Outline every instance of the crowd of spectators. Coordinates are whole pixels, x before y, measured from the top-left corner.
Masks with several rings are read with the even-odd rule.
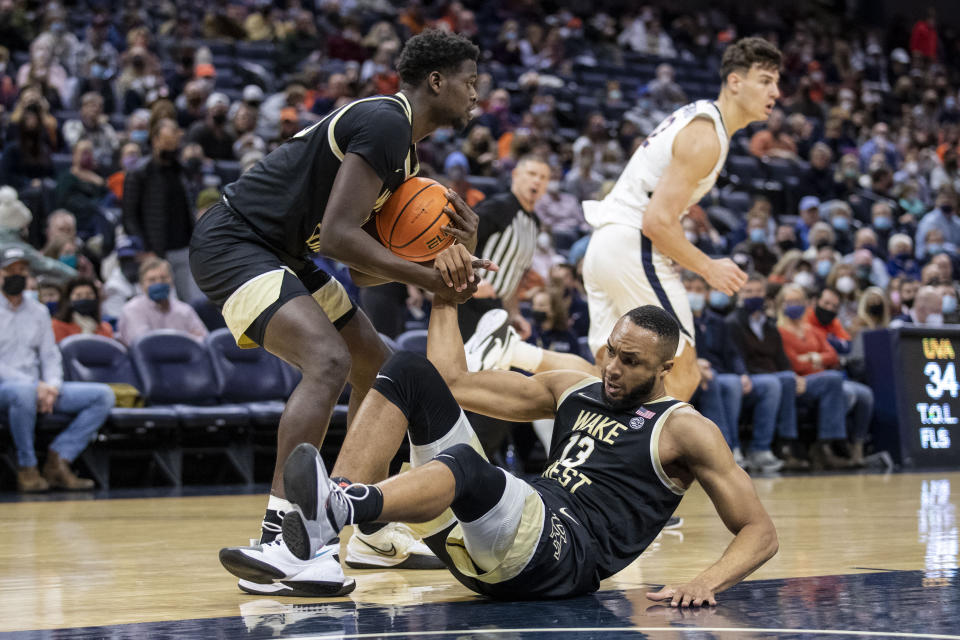
[[[710,255],[731,255],[752,277],[735,300],[689,277],[691,303],[703,331],[701,408],[720,425],[743,463],[761,470],[786,465],[845,466],[841,453],[862,462],[873,404],[863,381],[862,331],[913,323],[956,324],[960,234],[960,30],[939,20],[932,10],[911,16],[843,14],[803,3],[774,9],[722,5],[704,11],[664,2],[627,7],[615,2],[458,2],[365,0],[173,2],[46,2],[5,0],[0,12],[0,244],[22,248],[31,275],[27,289],[49,308],[56,337],[94,332],[127,341],[152,328],[179,328],[199,337],[222,322],[197,290],[185,259],[192,226],[224,186],[302,128],[351,100],[399,89],[394,63],[405,39],[429,27],[455,30],[475,40],[482,50],[476,116],[464,133],[441,128],[418,145],[423,174],[452,185],[472,206],[506,189],[517,159],[530,154],[547,162],[552,177],[535,208],[541,230],[533,266],[520,286],[531,343],[577,353],[589,322],[578,275],[589,234],[579,203],[605,195],[635,148],[662,118],[689,100],[717,95],[719,57],[728,42],[752,33],[768,38],[784,51],[780,109],[732,140],[729,163],[717,187],[683,219],[687,237]],[[394,294],[395,320],[378,328],[389,336],[424,325],[430,299],[411,287]],[[771,451],[772,443],[796,441],[797,408],[818,415],[814,448]],[[753,410],[753,439],[741,456],[738,430],[740,407]],[[339,279],[348,280],[347,269],[323,262]],[[825,445],[845,438],[851,445],[838,451]]]

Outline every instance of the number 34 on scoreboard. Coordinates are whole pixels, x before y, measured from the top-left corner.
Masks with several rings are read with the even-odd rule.
[[[923,387],[927,397],[932,402],[922,402],[915,404],[922,425],[950,425],[960,423],[960,418],[952,415],[950,404],[944,400],[958,397],[958,384],[956,376],[956,367],[954,362],[948,362],[944,365],[934,361],[928,361],[924,367],[923,372],[929,382]],[[921,427],[920,432],[922,448],[945,449],[951,446],[949,430],[943,428]],[[942,355],[955,359],[954,353],[940,353],[943,349],[943,344],[931,345],[924,339],[924,354],[929,358],[937,358]],[[953,352],[952,345],[946,340],[949,351]]]

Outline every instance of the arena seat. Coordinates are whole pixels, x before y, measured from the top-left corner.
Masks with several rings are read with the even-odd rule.
[[[203,455],[214,454],[223,456],[246,483],[252,482],[253,456],[249,438],[250,412],[244,405],[230,404],[219,404],[217,381],[210,355],[203,345],[184,332],[173,330],[158,330],[139,337],[130,347],[130,353],[147,398],[152,404],[169,405],[176,413],[180,422],[180,440],[184,453]]]
[[[750,208],[752,201],[750,194],[742,191],[725,190],[720,192],[720,203],[721,205],[738,213],[746,213]]]
[[[82,457],[101,488],[109,488],[111,461],[118,457],[128,458],[147,457],[155,468],[170,484],[179,485],[179,451],[176,445],[176,429],[180,420],[175,410],[168,407],[154,406],[150,407],[113,407],[107,422],[98,433],[96,444],[83,452]],[[140,391],[142,386],[125,346],[116,340],[98,335],[74,335],[64,339],[60,344],[65,376],[69,381],[129,384]]]
[[[242,404],[249,411],[251,419],[255,424],[265,426],[276,426],[279,422],[287,395],[286,382],[280,360],[262,348],[244,349],[238,347],[230,331],[224,328],[210,333],[205,340],[212,362],[218,385],[218,396],[224,401]]]
[[[397,344],[400,350],[412,351],[426,356],[427,348],[427,330],[423,329],[419,329],[404,332],[397,337]]]
[[[731,183],[741,189],[752,190],[759,190],[763,188],[764,182],[764,173],[759,161],[753,155],[729,155],[727,159],[725,170]]]

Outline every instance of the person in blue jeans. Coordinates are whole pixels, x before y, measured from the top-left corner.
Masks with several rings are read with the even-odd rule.
[[[776,376],[750,376],[733,340],[729,339],[727,328],[723,318],[706,306],[709,288],[701,277],[691,273],[683,277],[694,318],[698,356],[701,361],[702,382],[697,401],[701,413],[716,423],[733,451],[735,460],[746,469],[767,473],[779,471],[785,463],[776,457],[771,450],[781,403],[781,383]],[[744,400],[756,405],[754,412],[753,434],[746,457],[742,452],[738,433],[741,408]],[[792,394],[788,401],[794,402]]]
[[[49,313],[45,305],[23,294],[30,269],[26,255],[21,247],[7,247],[0,254],[0,400],[0,410],[7,410],[10,429],[16,450],[18,469],[17,477],[18,489],[25,492],[43,491],[51,487],[78,490],[93,489],[93,480],[77,477],[69,466],[92,440],[114,406],[115,398],[109,385],[63,381],[61,356],[55,341]],[[55,412],[75,416],[68,427],[56,437],[50,446],[41,476],[34,447],[34,437],[37,415]]]
[[[807,293],[797,284],[787,284],[779,292],[777,302],[778,320],[777,324],[782,341],[783,349],[790,361],[792,368],[806,384],[806,394],[802,401],[811,406],[816,405],[818,421],[818,438],[809,451],[814,468],[838,469],[852,467],[850,459],[835,456],[830,445],[836,441],[847,441],[846,422],[847,404],[843,388],[844,377],[842,373],[832,368],[838,365],[838,355],[823,335],[814,330],[804,319],[808,303]]]
[[[781,335],[774,320],[765,313],[767,280],[759,274],[752,274],[740,291],[740,306],[725,319],[729,338],[742,358],[754,387],[752,395],[755,400],[754,421],[755,429],[771,420],[775,421],[777,434],[784,446],[781,456],[785,463],[784,469],[799,470],[809,468],[809,463],[798,456],[796,450],[798,437],[797,407],[800,403],[818,408],[818,440],[812,451],[818,464],[831,468],[846,468],[846,461],[832,455],[827,445],[831,440],[843,438],[845,433],[845,406],[842,387],[842,376],[835,372],[803,377],[795,373],[785,352]]]

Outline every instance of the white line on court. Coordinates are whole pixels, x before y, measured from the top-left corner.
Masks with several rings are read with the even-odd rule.
[[[471,629],[401,632],[380,632],[364,634],[332,634],[337,638],[342,640],[368,638],[388,638],[453,636],[467,634],[471,636],[525,633],[536,633],[631,632],[645,633],[656,632],[679,632],[683,633],[724,632],[784,634],[837,635],[866,638],[896,638],[938,640],[960,640],[960,636],[953,635],[891,632],[887,631],[861,631],[839,630],[732,627],[691,627],[593,627],[571,628],[526,628],[504,629]],[[331,633],[321,635],[297,636],[299,640],[329,640]]]

